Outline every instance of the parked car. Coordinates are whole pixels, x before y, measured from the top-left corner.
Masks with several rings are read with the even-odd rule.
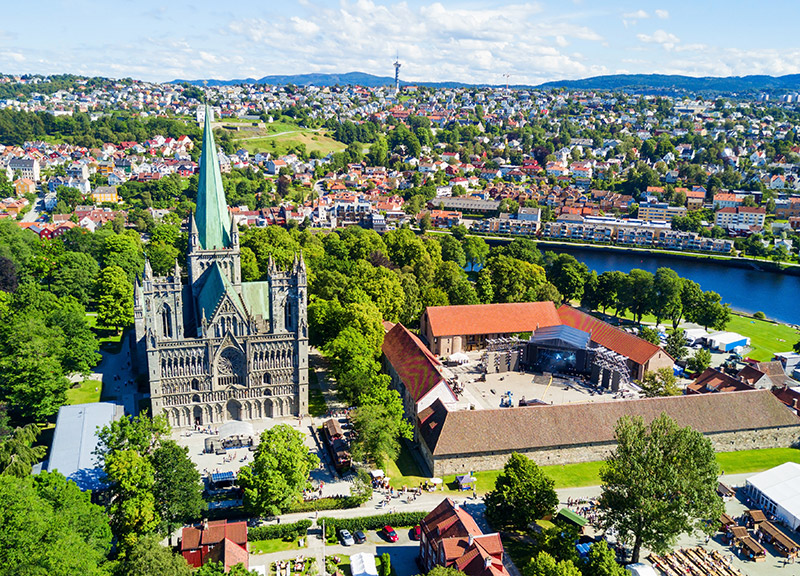
[[[349,531],[345,529],[341,529],[339,533],[340,540],[343,546],[351,546],[355,544],[353,537]]]
[[[382,531],[385,538],[391,542],[398,542],[398,537],[397,532],[390,526],[386,524]]]
[[[366,536],[364,532],[360,530],[359,530],[355,532],[354,537],[356,543],[361,544],[366,542]]]
[[[411,539],[419,541],[421,537],[421,529],[420,525],[416,525],[413,529],[411,535]]]

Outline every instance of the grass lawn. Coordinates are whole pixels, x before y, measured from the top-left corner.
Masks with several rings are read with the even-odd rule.
[[[727,330],[739,333],[750,338],[752,350],[745,355],[759,361],[770,361],[776,352],[782,352],[791,351],[793,346],[800,338],[800,332],[786,325],[774,323],[767,321],[754,319],[747,316],[731,315],[731,319],[726,328]]]
[[[727,474],[731,474],[757,472],[765,470],[787,462],[800,463],[800,450],[793,448],[773,448],[758,450],[748,450],[735,452],[717,453],[717,460],[721,469]]]
[[[87,324],[94,332],[100,344],[101,350],[114,354],[119,353],[121,349],[122,338],[124,334],[124,330],[118,333],[116,329],[97,325],[97,314],[87,314]]]
[[[717,458],[721,470],[728,474],[759,472],[789,461],[800,463],[800,450],[792,448],[775,448],[771,449],[718,453]],[[599,473],[603,462],[597,461],[573,464],[542,466],[544,472],[554,480],[557,489],[600,485]],[[429,478],[422,476],[410,451],[404,445],[398,460],[385,467],[392,487],[415,486]],[[478,493],[483,494],[493,489],[500,470],[473,472],[477,480],[476,488]],[[455,475],[443,477],[445,485],[444,493],[457,493]]]
[[[309,414],[313,417],[319,417],[324,416],[327,412],[327,405],[323,394],[319,386],[317,376],[313,368],[309,368]]]
[[[67,390],[67,405],[90,403],[99,402],[102,390],[102,382],[97,380],[85,380],[78,385]]]
[[[289,550],[300,549],[298,541],[296,540],[289,541],[281,539],[271,539],[267,540],[259,540],[249,542],[251,554],[264,554],[284,551]]]
[[[283,155],[290,149],[304,144],[308,153],[316,150],[323,155],[344,150],[346,145],[327,136],[324,131],[314,132],[309,129],[291,126],[286,130],[292,133],[275,136],[266,135],[262,138],[244,139],[236,142],[236,146],[241,146],[253,153],[257,150],[261,152],[270,152],[276,155]]]

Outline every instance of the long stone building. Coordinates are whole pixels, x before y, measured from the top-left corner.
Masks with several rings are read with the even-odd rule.
[[[439,398],[418,414],[418,446],[431,474],[437,476],[503,468],[512,452],[519,452],[531,458],[541,465],[597,461],[605,459],[615,447],[614,428],[619,418],[626,415],[639,416],[649,423],[664,411],[681,426],[690,426],[708,437],[718,452],[793,446],[800,440],[800,418],[785,406],[768,390],[749,391],[603,402],[482,410],[449,410]]]
[[[228,211],[211,124],[207,113],[205,120],[196,213],[190,218],[187,260],[188,284],[183,283],[178,261],[170,277],[155,277],[147,261],[141,281],[136,283],[134,296],[135,338],[133,349],[136,368],[149,378],[153,415],[165,414],[173,427],[213,425],[232,420],[254,420],[307,414],[308,405],[308,376],[307,275],[302,255],[297,256],[289,271],[280,270],[271,262],[264,281],[242,283],[238,229]]]

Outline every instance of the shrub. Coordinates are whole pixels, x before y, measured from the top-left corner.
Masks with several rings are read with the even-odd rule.
[[[326,538],[335,538],[338,530],[343,529],[353,532],[360,530],[378,530],[387,525],[394,527],[411,527],[417,525],[427,516],[428,512],[402,512],[371,516],[352,518],[336,518],[326,517],[318,519],[319,526],[324,520],[326,529]]]
[[[761,312],[762,311],[758,311],[753,314],[753,318],[761,320],[765,320],[766,318],[765,313]]]
[[[308,529],[312,524],[311,520],[301,520],[294,523],[253,527],[248,529],[248,539],[252,541],[259,540],[270,540],[274,539],[291,540],[305,536]]]
[[[383,553],[380,558],[380,563],[379,572],[380,576],[391,576],[391,561],[389,553]]]

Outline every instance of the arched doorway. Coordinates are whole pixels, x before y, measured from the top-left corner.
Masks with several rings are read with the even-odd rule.
[[[230,399],[226,406],[227,420],[241,420],[241,405],[238,401],[234,399]]]
[[[193,410],[193,414],[194,420],[195,425],[202,426],[203,424],[203,411],[201,406],[195,406]]]

